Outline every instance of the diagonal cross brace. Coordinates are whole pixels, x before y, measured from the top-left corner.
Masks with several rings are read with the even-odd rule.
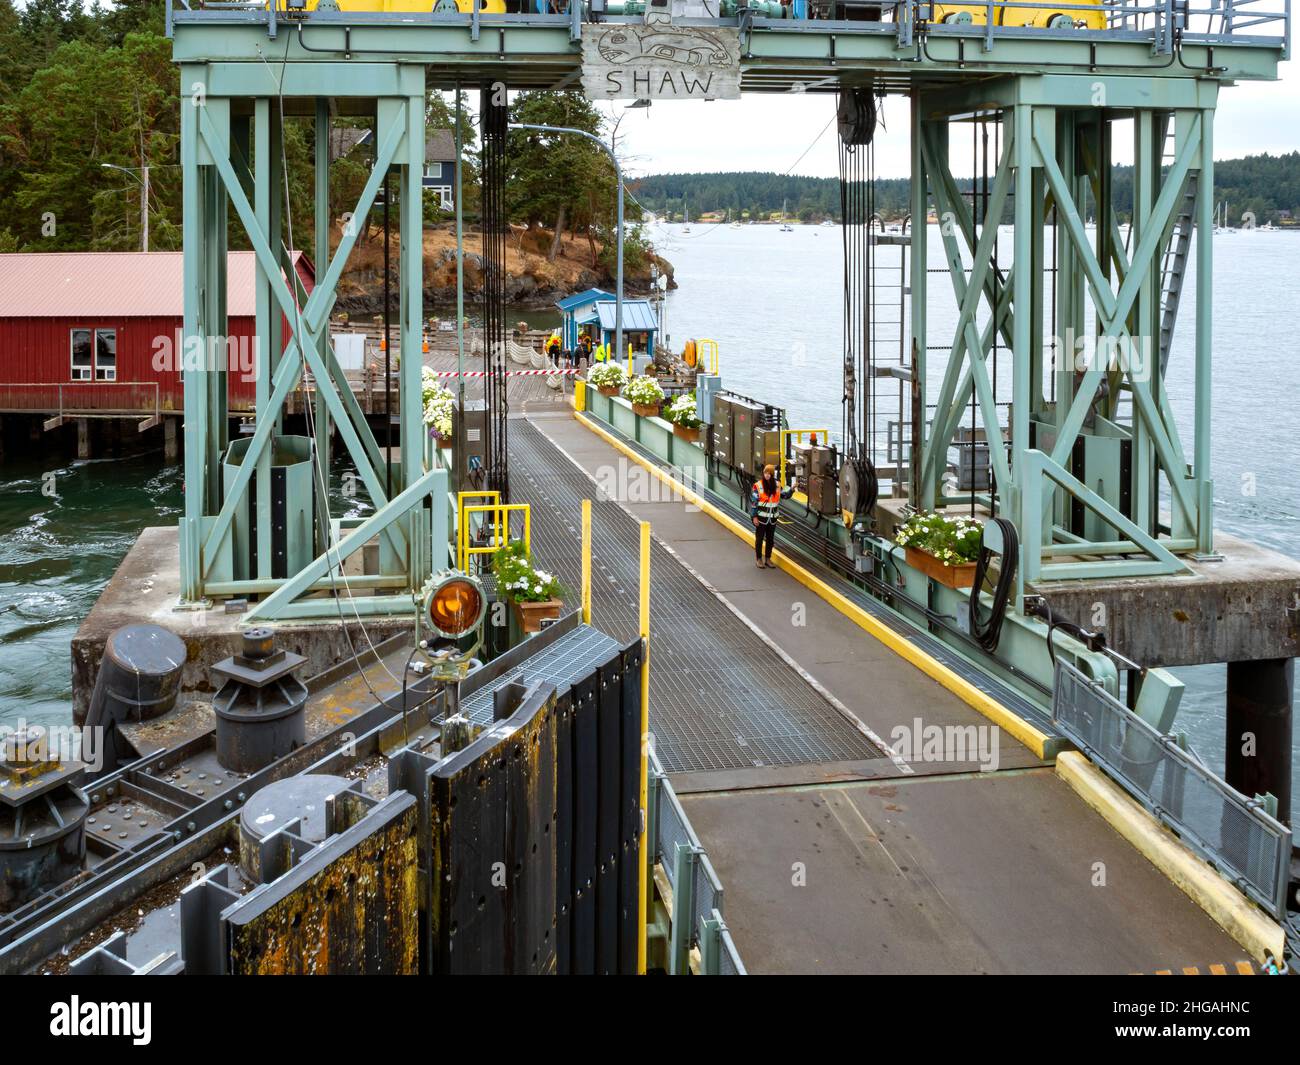
[[[285,282],[276,259],[230,163],[228,149],[207,109],[200,108],[200,136],[209,146],[217,170],[249,236],[251,245],[272,285],[272,291],[291,326],[291,344],[303,356],[318,381],[330,380],[329,370],[321,361],[315,346],[319,323],[332,304],[333,292],[357,238],[357,231],[345,232],[323,281],[315,288],[301,314]],[[263,411],[249,448],[205,544],[205,573],[214,561],[217,544],[228,528],[260,455],[269,442],[274,413],[279,410],[301,371],[300,360],[281,360],[281,368],[290,364],[292,380],[276,375],[276,389],[268,412]],[[382,485],[371,465],[339,397],[329,388],[321,391],[377,508],[388,502]],[[365,217],[376,196],[384,173],[395,157],[403,135],[402,126],[394,123],[377,154],[375,165],[358,202],[355,217]],[[405,550],[405,532],[397,525],[390,532],[400,542],[399,553]]]
[[[273,618],[278,611],[311,587],[315,582],[336,571],[342,572],[343,560],[360,548],[375,535],[389,528],[423,499],[436,490],[437,482],[442,481],[444,493],[448,472],[442,468],[436,468],[428,471],[386,505],[360,524],[332,548],[328,548],[301,571],[253,608],[248,615],[249,620]]]
[[[1141,528],[1041,451],[1030,449],[1025,453],[1029,477],[1046,477],[1067,491],[1128,539],[1151,556],[1153,560],[1165,567],[1167,572],[1183,572],[1189,570],[1186,565],[1154,537]],[[1028,547],[1032,546],[1042,551],[1036,526],[1030,533]]]
[[[962,196],[948,165],[937,165],[936,160],[942,159],[937,131],[927,126],[921,147],[928,171],[934,174],[940,185],[933,190],[937,201],[942,195],[943,205],[955,220],[968,248],[973,252],[977,240],[972,210]],[[1006,278],[999,269],[986,274],[985,289],[990,306],[997,301],[1007,302],[1006,291]],[[999,328],[1007,347],[1013,348],[1014,319],[1009,307],[1005,312],[1005,321]],[[1012,137],[1009,132],[1002,156],[998,162],[999,169],[1009,164]]]
[[[1067,233],[1088,278],[1101,321],[1101,335],[1132,342],[1124,322],[1138,294],[1144,275],[1154,259],[1170,218],[1181,197],[1184,183],[1199,141],[1200,116],[1193,119],[1193,128],[1169,173],[1118,292],[1113,295],[1099,262],[1089,245],[1085,229],[1069,193],[1065,179],[1049,148],[1038,133],[1033,134],[1045,175],[1054,196]],[[1195,512],[1183,469],[1171,464],[1181,450],[1171,439],[1164,420],[1158,416],[1150,396],[1133,381],[1133,366],[1126,371],[1140,416],[1151,434],[1173,490],[1188,513]],[[1061,468],[1079,432],[1107,367],[1094,365],[1085,370],[1050,457],[1053,463]]]
[[[977,394],[996,476],[1002,485],[1011,482],[994,396],[985,358],[996,329],[1001,326],[999,300],[993,299],[992,318],[981,337],[974,321],[975,312],[982,301],[998,290],[995,283],[991,290],[986,283],[991,266],[993,246],[998,234],[997,226],[985,225],[972,252],[971,277],[966,279],[954,236],[945,229],[941,231],[948,254],[949,269],[960,312],[939,402],[939,410],[952,408],[958,372],[964,362],[968,371],[962,380],[963,406],[967,388],[972,384]],[[996,217],[1000,214],[1010,188],[1012,139],[1008,136],[989,200],[989,213]],[[941,446],[945,451],[949,442],[941,433],[928,440],[928,461],[936,467]],[[941,208],[953,209],[944,190],[933,190]],[[933,158],[928,158],[930,169],[935,170]],[[964,349],[966,358],[959,357]]]

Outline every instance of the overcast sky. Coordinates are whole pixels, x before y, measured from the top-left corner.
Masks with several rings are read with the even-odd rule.
[[[629,159],[629,175],[676,172],[757,170],[830,177],[838,175],[836,135],[829,123],[834,111],[834,96],[752,94],[738,101],[663,101],[625,115],[619,130],[620,144]],[[1225,159],[1266,152],[1276,154],[1300,149],[1300,94],[1297,90],[1295,62],[1282,64],[1283,79],[1273,83],[1246,82],[1221,90],[1215,130],[1215,158]],[[885,130],[876,136],[878,177],[906,177],[909,170],[907,100],[891,96],[884,107]],[[1116,162],[1132,162],[1123,137],[1117,137]]]

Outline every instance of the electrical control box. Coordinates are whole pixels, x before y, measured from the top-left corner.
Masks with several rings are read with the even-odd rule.
[[[732,400],[725,395],[715,395],[712,400],[711,422],[712,426],[712,454],[717,463],[724,466],[731,466],[733,456],[733,433]]]
[[[829,473],[823,474],[813,473],[808,476],[807,501],[808,508],[815,513],[828,515],[839,513],[838,477]]]
[[[834,448],[823,444],[813,444],[809,441],[795,442],[793,449],[795,474],[795,488],[806,495],[809,491],[809,481],[812,476],[830,477],[834,476]]]
[[[778,428],[754,428],[752,435],[753,441],[750,470],[756,477],[761,473],[764,467],[769,464],[779,468],[781,435]]]
[[[486,485],[486,452],[488,432],[488,413],[485,400],[466,400],[463,410],[457,411],[455,415],[461,423],[459,427],[463,435],[463,454],[458,456],[457,471],[458,491],[480,490]]]
[[[732,398],[732,465],[751,473],[755,472],[752,467],[755,443],[754,434],[755,429],[760,427],[763,408],[746,400]]]

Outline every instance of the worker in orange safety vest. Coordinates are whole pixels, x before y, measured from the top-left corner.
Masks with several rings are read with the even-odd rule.
[[[791,496],[792,488],[782,488],[777,482],[775,466],[769,464],[764,467],[761,479],[754,484],[750,494],[750,511],[755,530],[755,548],[756,564],[758,568],[777,568],[771,560],[778,517],[780,500]]]

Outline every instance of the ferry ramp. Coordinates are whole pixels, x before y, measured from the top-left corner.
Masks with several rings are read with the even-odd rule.
[[[1044,761],[780,570],[757,570],[750,549],[706,514],[649,486],[650,476],[567,413],[543,408],[509,423],[512,500],[532,505],[534,555],[570,588],[580,587],[580,500],[593,498],[593,620],[620,640],[636,635],[639,520],[653,523],[650,710],[655,749],[725,888],[725,920],[750,972],[927,973],[1127,973],[1236,971],[1249,955],[1071,790]],[[997,732],[996,767],[973,751],[940,760],[906,759],[889,749],[896,729],[977,725]]]

